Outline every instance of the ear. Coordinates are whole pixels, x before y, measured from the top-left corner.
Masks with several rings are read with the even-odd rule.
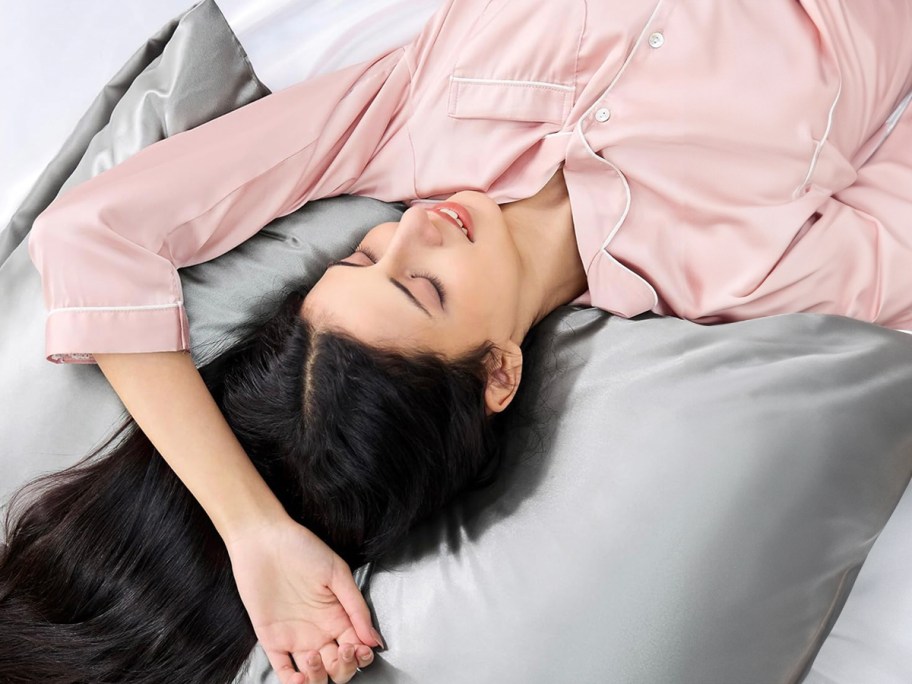
[[[515,395],[520,383],[522,368],[522,353],[520,347],[510,340],[504,347],[492,350],[488,365],[488,379],[485,390],[486,416],[503,411],[510,403]]]

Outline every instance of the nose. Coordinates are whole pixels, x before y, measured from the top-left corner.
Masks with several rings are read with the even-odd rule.
[[[394,235],[392,242],[396,244],[400,243],[404,246],[413,245],[419,245],[431,247],[443,245],[443,237],[440,230],[432,221],[426,209],[419,206],[411,206],[402,215]],[[393,243],[389,247],[394,248]]]
[[[444,243],[443,235],[440,230],[431,219],[427,210],[418,206],[412,206],[402,214],[384,253],[377,263],[385,263],[387,270],[391,274],[405,270],[416,263],[416,259],[422,261],[421,254],[423,250],[440,246]]]

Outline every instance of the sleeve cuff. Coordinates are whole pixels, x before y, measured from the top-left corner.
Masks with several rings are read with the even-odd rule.
[[[189,324],[184,306],[179,304],[149,307],[79,307],[56,309],[49,313],[46,320],[46,360],[59,364],[96,364],[93,353],[134,353],[168,351],[186,351],[190,349]]]

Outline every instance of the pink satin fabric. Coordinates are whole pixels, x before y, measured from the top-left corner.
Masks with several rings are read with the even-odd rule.
[[[563,163],[581,258],[587,270],[589,290],[579,301],[628,318],[647,311],[711,323],[802,311],[845,315],[899,329],[912,327],[912,106],[902,109],[912,85],[912,0],[766,0],[762,2],[451,0],[440,9],[412,43],[367,62],[291,86],[186,132],[158,142],[57,198],[34,222],[28,251],[43,280],[47,317],[46,357],[56,363],[94,363],[92,353],[186,350],[190,342],[177,269],[217,257],[311,199],[354,193],[391,201],[439,201],[462,189],[482,190],[501,204],[534,195]]]

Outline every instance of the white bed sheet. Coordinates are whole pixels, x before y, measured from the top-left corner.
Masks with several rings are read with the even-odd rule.
[[[444,4],[442,0],[217,0],[217,4],[244,48],[258,76],[266,86],[275,91],[314,76],[374,58],[411,41],[435,11]]]
[[[912,485],[910,485],[873,547],[861,570],[840,616],[822,647],[804,684],[910,684],[912,680]]]
[[[21,65],[9,71],[0,111],[0,231],[18,205],[100,89],[144,40],[172,17],[195,4],[187,0],[159,0],[125,4],[116,0],[84,0],[79,3],[24,3],[0,0],[0,56],[6,65]],[[307,78],[372,58],[411,40],[443,0],[218,0],[218,4],[242,43],[259,78],[274,91]],[[815,662],[805,684],[909,684],[912,680],[912,491],[911,485],[870,553],[841,614]]]

